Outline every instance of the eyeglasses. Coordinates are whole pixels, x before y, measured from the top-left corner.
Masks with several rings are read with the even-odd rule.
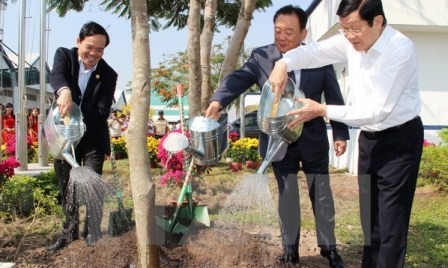
[[[342,34],[346,36],[350,33],[354,35],[360,35],[363,31],[366,26],[368,26],[367,22],[363,21],[357,21],[343,27],[343,25],[339,25],[343,28],[338,29],[338,31]],[[348,28],[349,27],[351,28]]]
[[[347,34],[351,33],[355,35],[359,35],[362,31],[362,28],[358,28],[360,29],[338,29],[339,32],[344,35],[349,35]]]

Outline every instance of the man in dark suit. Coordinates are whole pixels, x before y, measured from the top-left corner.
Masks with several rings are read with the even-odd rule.
[[[86,131],[75,150],[76,159],[79,164],[91,167],[97,174],[102,174],[104,156],[110,154],[110,141],[107,122],[114,96],[117,79],[117,74],[102,58],[105,48],[109,43],[109,37],[105,29],[100,25],[94,22],[88,22],[82,26],[76,42],[78,47],[72,49],[58,48],[55,54],[53,67],[50,78],[50,83],[55,92],[60,113],[65,116],[73,103],[80,106],[86,127]],[[51,251],[58,250],[64,247],[74,240],[79,239],[79,223],[78,208],[66,208],[66,194],[71,166],[67,161],[55,159],[54,164],[56,175],[59,181],[61,197],[61,201],[66,217],[62,233],[55,243],[46,248]],[[88,224],[85,224],[84,235],[87,236],[88,232],[87,228]]]
[[[325,120],[321,116],[312,121],[305,123],[301,137],[295,142],[289,145],[285,156],[282,161],[272,163],[279,190],[279,209],[284,255],[278,260],[282,262],[295,264],[299,262],[300,215],[299,195],[297,174],[301,166],[307,178],[309,196],[312,203],[316,223],[317,241],[321,250],[321,254],[329,260],[330,267],[344,267],[344,263],[337,251],[334,231],[335,225],[335,211],[332,194],[329,182],[329,146]],[[279,9],[274,16],[275,34],[275,44],[273,44],[255,49],[246,63],[238,70],[227,76],[213,96],[210,104],[206,112],[207,116],[217,118],[220,111],[255,83],[260,89],[267,80],[276,61],[280,59],[283,53],[300,45],[306,36],[307,14],[300,8],[289,5]],[[323,93],[327,103],[344,104],[332,65],[317,69],[301,70],[303,71],[290,74],[307,97],[320,101]],[[333,131],[334,147],[338,157],[346,151],[346,141],[349,137],[347,125],[331,121]],[[268,138],[264,133],[260,133],[260,154],[265,157]]]

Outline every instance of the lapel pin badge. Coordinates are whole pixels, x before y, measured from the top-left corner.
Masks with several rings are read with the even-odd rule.
[[[96,74],[95,78],[98,79],[100,78],[100,75],[98,74]]]

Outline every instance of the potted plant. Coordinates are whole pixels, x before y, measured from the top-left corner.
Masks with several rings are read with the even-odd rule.
[[[230,131],[229,134],[229,138],[231,143],[237,141],[240,137],[239,133],[235,131]]]
[[[147,139],[147,145],[149,158],[150,160],[151,168],[157,168],[160,161],[160,160],[157,156],[158,150],[159,140],[151,136],[150,135]]]
[[[249,168],[257,168],[261,159],[261,158],[258,152],[258,139],[254,138],[243,138],[230,143],[229,149],[228,150],[226,156],[227,157],[232,159],[229,165],[232,171],[236,171],[240,170],[242,166],[242,163],[246,161],[246,166]]]
[[[261,157],[258,151],[259,143],[258,139],[254,138],[245,138],[241,140],[244,144],[244,152],[246,167],[252,169],[256,169],[260,166]]]
[[[261,158],[259,154],[258,149],[248,149],[247,155],[245,163],[247,168],[252,169],[256,169],[260,166]]]
[[[112,143],[115,155],[115,157],[118,161],[118,159],[123,159],[128,157],[127,152],[127,147],[126,140],[124,137],[120,137],[118,138],[112,138]]]
[[[244,160],[245,155],[245,151],[244,144],[241,143],[240,140],[238,140],[234,142],[231,142],[228,149],[226,153],[226,157],[230,159],[231,159],[229,163],[229,167],[233,172],[237,172],[242,169],[242,164]]]

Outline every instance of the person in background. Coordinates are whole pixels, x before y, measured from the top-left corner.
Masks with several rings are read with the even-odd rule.
[[[80,106],[86,128],[86,132],[75,149],[76,161],[82,165],[90,167],[98,174],[102,174],[105,155],[110,155],[110,140],[107,120],[110,114],[112,104],[117,81],[117,74],[106,62],[102,57],[109,42],[109,35],[102,26],[94,22],[89,22],[83,25],[76,40],[76,47],[71,49],[61,47],[56,50],[50,77],[50,83],[55,92],[56,102],[61,116],[65,116],[70,110],[73,103]],[[67,161],[55,159],[54,164],[55,172],[59,182],[62,203],[65,215],[65,220],[62,233],[53,244],[48,246],[46,250],[55,251],[65,247],[74,240],[79,239],[79,221],[78,208],[66,206],[66,193],[71,167]],[[83,237],[87,237],[89,232],[87,221],[82,233]]]
[[[149,137],[153,137],[155,134],[155,130],[154,130],[155,128],[152,120],[150,118],[148,121],[148,125],[147,136]]]
[[[130,114],[122,114],[121,117],[121,119],[123,123],[121,129],[122,132],[125,136],[127,133],[128,126],[129,124]]]
[[[107,121],[109,129],[110,136],[113,138],[120,138],[122,134],[122,128],[123,122],[117,115],[117,111],[112,111],[110,117]]]
[[[287,79],[287,71],[317,67],[327,64],[347,62],[348,66],[351,105],[337,105],[323,104],[310,99],[300,99],[304,107],[289,113],[298,116],[290,125],[290,127],[322,116],[360,128],[358,166],[358,177],[361,221],[364,237],[362,267],[404,267],[407,247],[407,238],[411,211],[422,152],[424,134],[422,121],[419,116],[422,105],[418,84],[418,62],[416,48],[412,41],[387,23],[381,0],[341,0],[336,13],[339,17],[340,33],[325,40],[297,48],[286,53],[282,59],[277,62],[269,78],[277,97],[281,94]]]
[[[155,138],[159,139],[163,137],[164,135],[168,134],[170,130],[169,127],[169,123],[164,117],[164,113],[161,109],[158,113],[159,117],[154,123],[154,126]]]
[[[300,202],[299,198],[298,173],[300,169],[304,171],[307,181],[309,195],[313,208],[316,225],[317,240],[321,255],[328,259],[330,267],[344,267],[344,263],[336,248],[335,227],[335,208],[329,178],[329,145],[326,124],[323,117],[319,117],[305,124],[301,136],[296,142],[289,144],[285,156],[281,161],[272,163],[273,168],[279,191],[279,211],[283,248],[283,254],[279,259],[282,263],[293,264],[299,263],[300,213]],[[277,60],[281,58],[283,53],[300,46],[306,46],[301,43],[307,35],[306,26],[308,17],[304,10],[296,6],[288,5],[279,9],[274,16],[274,44],[269,45],[255,49],[246,63],[238,70],[227,76],[212,97],[205,115],[217,119],[220,111],[255,83],[261,89],[266,81]],[[292,78],[308,98],[320,101],[323,94],[327,103],[340,105],[344,104],[338,83],[332,66],[325,66],[321,68],[290,73]],[[336,156],[342,155],[346,149],[346,141],[349,137],[347,126],[334,121],[330,121],[332,129]],[[265,158],[268,141],[268,135],[260,133],[260,153]]]
[[[12,103],[7,103],[5,106],[5,110],[2,116],[2,136],[3,144],[7,144],[10,140],[14,140],[15,138],[15,117]]]
[[[126,136],[128,132],[129,123],[130,117],[130,113],[126,114],[122,114],[121,118],[123,123],[122,128],[121,126],[121,131],[123,136]]]
[[[38,141],[38,127],[39,121],[38,123],[39,109],[37,108],[33,108],[28,116],[28,135],[33,143]]]

